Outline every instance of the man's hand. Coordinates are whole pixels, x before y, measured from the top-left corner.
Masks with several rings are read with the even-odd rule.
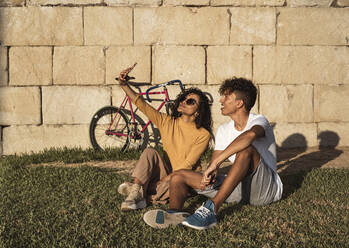
[[[208,185],[214,183],[218,170],[218,166],[214,164],[210,164],[206,170],[203,174],[202,179],[200,184],[202,188],[204,188]]]
[[[129,67],[121,72],[118,79],[119,79],[119,80],[121,84],[125,84],[128,79],[127,80],[128,75],[134,68],[137,64],[137,61],[133,66]]]

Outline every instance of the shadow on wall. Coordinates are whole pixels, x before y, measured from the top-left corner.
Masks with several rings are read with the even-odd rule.
[[[325,131],[318,134],[319,144],[319,150],[312,152],[306,152],[307,148],[307,143],[306,139],[303,135],[298,133],[290,135],[282,144],[278,149],[278,167],[279,173],[284,184],[284,197],[286,197],[298,189],[301,185],[307,173],[313,169],[322,167],[322,166],[341,155],[344,151],[336,149],[339,143],[340,138],[335,132],[329,131]],[[298,146],[297,148],[286,148],[289,147],[295,147]]]

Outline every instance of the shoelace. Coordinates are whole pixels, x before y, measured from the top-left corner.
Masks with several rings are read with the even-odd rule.
[[[202,218],[207,218],[211,213],[211,211],[205,207],[203,206],[200,207],[200,208],[196,210],[195,214],[200,216]]]

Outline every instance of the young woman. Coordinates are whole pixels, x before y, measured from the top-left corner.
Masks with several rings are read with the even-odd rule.
[[[207,148],[211,135],[212,118],[208,99],[200,89],[192,88],[186,90],[177,96],[172,114],[168,115],[158,111],[144,101],[144,99],[129,87],[126,80],[129,72],[133,69],[134,66],[121,72],[119,78],[120,86],[130,98],[133,103],[156,125],[160,132],[164,151],[164,157],[161,157],[155,149],[151,148],[145,149],[136,165],[135,169],[132,176],[134,178],[133,183],[125,182],[119,186],[118,192],[127,196],[125,201],[121,204],[121,210],[132,210],[145,208],[149,202],[154,203],[167,203],[169,196],[169,182],[173,171],[184,169],[199,171],[201,169],[200,162],[200,157]]]

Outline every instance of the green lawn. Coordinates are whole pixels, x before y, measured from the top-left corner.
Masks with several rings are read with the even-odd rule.
[[[198,231],[181,226],[160,230],[149,228],[141,218],[146,211],[155,207],[150,207],[144,210],[124,213],[119,208],[123,198],[116,191],[118,185],[129,178],[129,176],[117,173],[117,169],[105,169],[83,166],[76,168],[42,167],[27,166],[28,164],[59,161],[69,162],[86,162],[92,160],[127,159],[139,156],[137,152],[115,155],[115,150],[104,153],[89,151],[62,149],[64,150],[51,150],[38,154],[5,157],[0,160],[0,247],[349,247],[349,170],[341,169],[315,169],[310,172],[282,176],[285,192],[283,199],[279,202],[263,207],[256,207],[245,205],[224,205],[219,214],[219,224],[216,228],[205,231]],[[197,195],[185,204],[186,210],[192,212],[206,199]]]

